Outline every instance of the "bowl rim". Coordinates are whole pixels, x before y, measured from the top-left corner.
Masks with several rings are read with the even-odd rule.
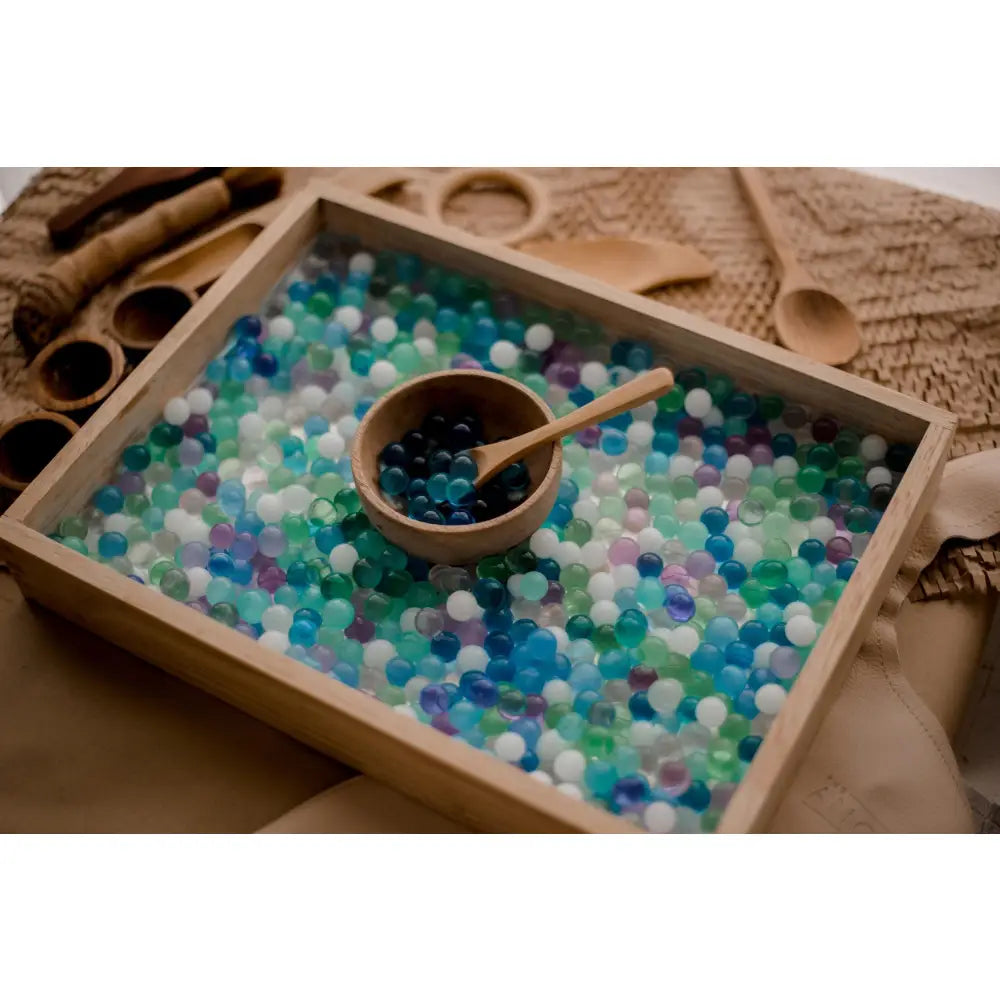
[[[445,539],[476,538],[522,517],[535,506],[546,493],[554,477],[561,476],[562,460],[562,441],[552,441],[553,450],[545,475],[524,501],[515,508],[491,520],[470,525],[434,525],[413,519],[399,512],[383,499],[377,480],[373,482],[363,469],[362,446],[368,428],[376,413],[386,408],[398,396],[420,384],[448,378],[490,379],[514,390],[544,414],[546,423],[554,420],[555,416],[545,400],[516,380],[500,374],[474,369],[446,369],[406,380],[378,399],[365,414],[354,435],[351,450],[351,465],[355,488],[363,505],[370,504],[382,515],[400,527]]]

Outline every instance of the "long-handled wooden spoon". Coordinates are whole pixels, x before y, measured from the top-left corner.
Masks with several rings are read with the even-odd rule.
[[[844,365],[857,354],[862,344],[859,327],[849,307],[813,278],[799,262],[764,187],[759,171],[753,168],[736,168],[736,174],[750,203],[782,273],[781,283],[774,307],[774,320],[777,334],[783,345],[791,350],[829,365]]]
[[[673,374],[668,368],[657,368],[646,372],[567,415],[511,439],[471,449],[470,453],[478,468],[475,485],[480,486],[506,467],[542,445],[603,421],[656,398],[667,392],[674,384]]]

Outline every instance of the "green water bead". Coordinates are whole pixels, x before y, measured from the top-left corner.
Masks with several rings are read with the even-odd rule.
[[[224,416],[212,421],[212,432],[218,441],[236,439],[238,435],[238,420],[232,416]]]
[[[785,564],[788,574],[788,581],[801,590],[811,581],[812,568],[806,560],[796,556],[787,560]]]
[[[850,508],[844,516],[844,521],[847,529],[857,534],[863,534],[873,530],[873,523],[871,513],[867,507],[858,505]]]
[[[297,476],[292,470],[283,465],[275,468],[268,474],[268,484],[271,491],[277,492],[286,487],[291,485],[297,481]]]
[[[670,651],[665,641],[657,636],[646,635],[640,643],[638,649],[639,655],[643,663],[657,670],[666,666],[669,661]]]
[[[158,584],[162,592],[167,596],[180,601],[186,600],[190,590],[190,584],[186,572],[176,567],[171,567],[163,572],[159,579]]]
[[[768,486],[762,485],[755,485],[750,487],[747,493],[746,499],[760,504],[766,512],[774,509],[777,502],[777,498],[773,492]]]
[[[165,511],[172,509],[178,506],[179,494],[178,490],[170,483],[161,483],[152,489],[151,494],[151,500],[153,505]]]
[[[334,498],[334,502],[337,509],[342,516],[359,512],[361,508],[361,502],[356,490],[350,487],[346,487],[337,492]]]
[[[388,359],[402,375],[414,374],[422,367],[422,357],[419,351],[411,343],[396,343],[389,353]]]
[[[89,551],[85,541],[81,537],[69,535],[60,537],[59,540],[64,546],[85,556],[89,555]]]
[[[618,496],[603,496],[598,503],[598,508],[600,516],[612,519],[620,524],[626,515],[627,509],[624,499]]]
[[[826,472],[830,472],[838,466],[839,457],[835,449],[830,444],[816,444],[809,449],[808,456],[808,463]]]
[[[819,497],[811,494],[800,494],[790,501],[789,510],[789,515],[793,520],[805,523],[819,515],[821,508],[821,501]]]
[[[413,585],[413,579],[411,574],[405,570],[385,568],[382,579],[378,585],[378,590],[391,599],[401,599],[409,593]]]
[[[778,419],[784,411],[784,401],[780,396],[772,395],[759,396],[757,403],[758,412],[765,420],[769,421]]]
[[[87,525],[83,518],[76,515],[64,517],[58,524],[58,533],[62,536],[66,537],[85,538],[88,532]]]
[[[764,518],[761,526],[766,539],[775,540],[783,540],[787,535],[791,527],[791,521],[789,517],[782,513],[775,511],[770,511]]]
[[[590,640],[597,652],[604,652],[618,648],[618,641],[615,632],[614,626],[610,624],[604,624],[595,628]]]
[[[222,523],[228,523],[230,519],[216,502],[213,501],[205,505],[201,512],[201,516],[203,521],[210,526]]]
[[[656,400],[657,407],[659,411],[667,413],[677,413],[682,409],[686,393],[682,385],[674,384],[671,389]]]
[[[563,454],[564,461],[571,468],[576,468],[588,465],[589,461],[588,451],[583,446],[575,442],[564,447]]]
[[[823,597],[825,598],[812,605],[812,616],[815,621],[821,624],[825,624],[829,619],[833,612],[835,607],[835,598]],[[840,583],[844,583],[844,581],[836,581]]]
[[[239,443],[235,440],[226,440],[218,442],[215,454],[220,461],[227,459],[239,457]]]
[[[582,491],[590,487],[596,475],[589,467],[580,467],[573,470],[571,475],[573,480]]]
[[[307,354],[310,368],[315,371],[322,371],[330,368],[334,360],[334,353],[332,349],[324,343],[320,342],[310,344]]]
[[[274,419],[267,422],[264,432],[264,437],[269,441],[277,444],[292,435],[288,424],[278,419]]]
[[[238,609],[233,603],[227,601],[223,601],[213,605],[208,614],[209,617],[229,627],[233,627],[239,622],[240,616]]]
[[[559,579],[560,584],[567,590],[574,589],[584,589],[588,586],[590,579],[590,572],[584,565],[577,563],[566,565],[560,572]]]
[[[429,581],[422,581],[414,584],[409,593],[407,600],[409,606],[421,608],[435,606],[442,602],[443,596]]]
[[[750,720],[740,714],[732,713],[726,719],[719,728],[718,732],[719,738],[737,743],[751,733],[751,727]]]
[[[787,581],[787,568],[785,564],[775,559],[763,559],[754,564],[751,575],[761,584],[768,589],[773,589],[780,586]]]
[[[743,418],[739,417],[727,417],[724,421],[722,427],[723,432],[727,437],[734,436],[745,437],[748,429],[747,421]]]
[[[671,491],[674,498],[678,500],[694,498],[697,494],[699,488],[694,478],[690,476],[679,476],[671,482]]]
[[[593,606],[593,599],[587,591],[582,589],[568,589],[564,591],[563,604],[564,608],[568,616],[579,615],[587,615]]]
[[[799,495],[799,489],[796,478],[791,476],[787,476],[776,479],[772,487],[772,491],[779,500],[784,499],[792,499]]]
[[[486,737],[496,736],[506,731],[508,726],[508,720],[503,717],[497,709],[494,707],[486,710],[479,722],[479,728]]]
[[[281,586],[274,592],[273,597],[274,603],[291,608],[297,608],[299,604],[299,594],[295,587],[286,584]]]
[[[320,498],[331,501],[335,501],[335,497],[345,486],[344,479],[338,474],[330,472],[321,475],[316,478],[312,487],[313,492]],[[334,517],[339,513],[334,502]]]
[[[705,672],[692,670],[684,685],[685,695],[702,698],[712,695],[726,701],[726,696],[718,693],[715,688],[715,682],[711,675]]]
[[[865,465],[863,461],[856,457],[852,456],[841,459],[837,466],[837,476],[841,478],[849,478],[860,480],[864,478],[865,472]]]
[[[168,570],[177,569],[176,565],[172,561],[165,559],[159,559],[153,563],[149,570],[149,579],[152,584],[159,585],[163,577]]]
[[[337,518],[336,508],[330,499],[323,497],[319,497],[313,500],[308,509],[307,516],[309,523],[318,528],[335,522]]]
[[[737,515],[740,522],[745,525],[750,526],[754,526],[760,524],[763,520],[766,513],[766,509],[758,500],[748,497],[739,503],[737,510]]]
[[[610,729],[599,726],[588,726],[578,743],[583,754],[590,758],[607,759],[615,752],[616,744],[614,735]]]
[[[578,518],[574,518],[569,521],[563,530],[563,536],[566,541],[569,541],[581,546],[592,539],[592,528],[589,522]]]
[[[769,588],[759,580],[752,577],[742,583],[739,588],[739,593],[749,608],[754,609],[759,607],[767,601],[769,597]]]
[[[385,551],[386,543],[382,535],[373,529],[369,529],[360,533],[354,541],[354,546],[361,557],[375,561],[379,561]]]
[[[824,599],[833,602],[838,601],[844,589],[847,585],[847,581],[839,579],[835,579],[832,583],[829,584],[824,592]]]
[[[798,485],[803,492],[809,494],[821,493],[825,485],[827,477],[823,469],[811,462],[799,469],[796,478]]]

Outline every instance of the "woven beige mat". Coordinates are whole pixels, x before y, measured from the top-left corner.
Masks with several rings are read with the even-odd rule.
[[[802,168],[766,170],[768,185],[803,263],[853,307],[863,327],[865,348],[847,370],[947,409],[960,417],[953,456],[1000,446],[1000,212],[844,170]],[[666,287],[652,296],[764,340],[775,340],[769,312],[779,284],[764,243],[730,172],[725,169],[553,168],[532,171],[549,185],[555,208],[547,236],[640,235],[670,239],[696,246],[714,261],[719,272],[710,281]],[[0,421],[35,408],[24,392],[25,357],[9,326],[19,280],[52,258],[44,221],[59,209],[96,188],[111,172],[105,168],[64,168],[41,171],[0,220]],[[1000,544],[995,540],[944,550],[924,573],[917,589],[926,596],[967,591],[1000,590]],[[464,192],[452,200],[446,219],[488,236],[516,223],[521,206],[507,194]],[[116,290],[109,286],[80,314],[73,325],[96,321]],[[101,228],[122,220],[120,213],[108,213]]]

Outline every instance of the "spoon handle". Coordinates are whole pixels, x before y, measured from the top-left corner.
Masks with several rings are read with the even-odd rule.
[[[758,169],[754,168],[734,168],[734,171],[753,210],[758,223],[778,262],[786,275],[792,271],[801,269],[793,247],[779,218]]]
[[[674,384],[673,374],[669,369],[663,367],[650,370],[570,413],[547,424],[529,436],[537,436],[524,453],[543,443],[554,440],[588,427],[659,397],[668,391]]]

